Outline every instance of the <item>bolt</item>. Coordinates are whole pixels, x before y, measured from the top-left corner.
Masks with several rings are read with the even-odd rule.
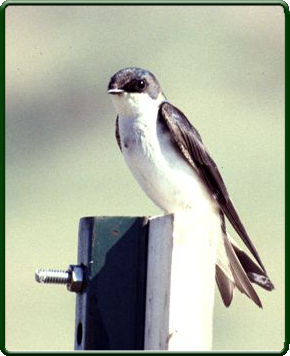
[[[36,270],[35,275],[35,279],[38,283],[51,284],[66,284],[68,290],[75,292],[80,292],[82,288],[84,279],[84,274],[83,267],[75,265],[70,265],[66,271],[62,270],[44,269],[40,269]]]
[[[35,278],[38,283],[51,284],[66,284],[70,282],[71,278],[69,271],[58,270],[46,269],[38,269],[35,273]]]

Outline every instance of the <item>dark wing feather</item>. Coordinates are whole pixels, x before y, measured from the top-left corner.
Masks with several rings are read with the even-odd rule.
[[[273,290],[275,288],[273,284],[265,272],[256,264],[252,260],[247,254],[247,253],[239,248],[239,247],[232,243],[232,246],[235,253],[240,263],[247,274],[247,275],[251,282],[256,284],[265,289],[269,291]]]
[[[119,117],[117,116],[115,123],[115,136],[119,147],[122,153],[121,142],[119,131]]]
[[[263,270],[265,271],[264,267],[255,247],[251,241],[230,199],[224,182],[215,163],[207,151],[198,132],[191,124],[183,113],[168,102],[165,102],[161,104],[159,111],[159,118],[165,122],[172,135],[173,139],[186,159],[198,173],[206,184],[209,191],[219,204],[220,208],[227,217],[243,241],[255,258]]]

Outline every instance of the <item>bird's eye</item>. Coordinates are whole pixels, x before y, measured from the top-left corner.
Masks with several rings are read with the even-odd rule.
[[[135,92],[139,93],[143,91],[147,87],[147,83],[145,79],[134,79],[132,80],[126,84],[125,85],[122,89],[123,89],[127,92]]]
[[[146,84],[145,80],[138,80],[136,84],[136,85],[139,90],[143,90],[146,86]]]

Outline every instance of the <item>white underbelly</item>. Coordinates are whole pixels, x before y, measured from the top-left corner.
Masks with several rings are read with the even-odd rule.
[[[126,119],[120,122],[120,131],[123,155],[132,173],[146,194],[165,212],[170,213],[190,209],[201,215],[208,214],[209,211],[217,213],[217,206],[204,185],[195,171],[185,160],[173,146],[167,134],[153,128],[149,127],[141,122],[134,122]]]

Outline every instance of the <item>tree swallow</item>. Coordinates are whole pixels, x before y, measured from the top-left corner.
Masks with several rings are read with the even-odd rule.
[[[216,267],[216,281],[224,303],[228,307],[231,303],[235,286],[262,308],[261,302],[251,283],[255,283],[270,292],[274,287],[268,276],[255,247],[251,241],[245,228],[230,198],[224,182],[216,165],[205,147],[200,135],[181,111],[170,103],[165,96],[155,76],[147,70],[132,67],[123,69],[112,76],[108,86],[108,90],[118,115],[116,121],[116,138],[121,151],[130,170],[146,194],[166,213],[172,213],[189,210],[205,223],[214,219],[218,222],[215,233],[218,244]],[[225,215],[254,257],[256,262],[232,240],[226,230]]]

